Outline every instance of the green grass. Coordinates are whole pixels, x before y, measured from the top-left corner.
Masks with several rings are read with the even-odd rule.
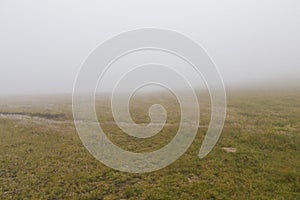
[[[178,160],[164,169],[150,173],[140,174],[131,174],[117,171],[109,168],[93,158],[83,146],[72,123],[68,124],[44,124],[4,118],[0,118],[0,199],[300,199],[300,94],[286,91],[282,92],[262,93],[258,92],[238,93],[233,92],[228,94],[228,114],[222,136],[211,153],[201,161],[198,157],[198,152],[205,134],[205,128],[200,129],[194,142],[185,154]],[[114,124],[106,124],[103,128],[113,142],[125,149],[133,151],[142,152],[158,149],[169,142],[174,135],[175,127],[167,127],[160,133],[152,138],[144,140],[131,137],[123,133]],[[59,101],[54,98],[50,100],[37,100],[42,105],[31,107],[24,107],[22,101],[3,101],[0,107],[0,112],[22,113],[34,116],[40,113],[43,118],[59,115],[58,120],[71,120],[71,104],[62,97]],[[133,103],[132,112],[133,118],[136,122],[141,123],[149,121],[147,109],[151,102],[158,99],[138,99]],[[109,104],[104,100],[99,100],[96,105],[100,121],[109,121],[113,119],[109,111]],[[166,106],[169,116],[168,123],[175,123],[179,120],[175,99],[160,102]],[[201,103],[201,124],[207,125],[210,117],[207,99]],[[232,147],[237,148],[237,153],[227,153],[221,147]],[[51,109],[44,107],[49,104],[53,104]]]

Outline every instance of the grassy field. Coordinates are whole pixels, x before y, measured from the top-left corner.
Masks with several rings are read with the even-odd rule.
[[[228,91],[228,102],[226,123],[220,139],[211,153],[201,161],[198,157],[199,149],[202,143],[210,117],[207,95],[203,97],[200,103],[201,107],[201,127],[194,142],[185,154],[178,160],[164,169],[150,173],[140,174],[133,174],[116,171],[105,166],[90,155],[81,142],[76,132],[72,119],[71,101],[69,96],[35,97],[1,97],[0,109],[0,199],[139,199],[273,199],[300,199],[300,91],[258,91],[250,90],[246,92]],[[156,136],[146,139],[136,139],[125,134],[114,124],[107,99],[98,96],[96,105],[99,121],[103,123],[103,129],[111,140],[126,150],[142,152],[158,149],[167,144],[176,133],[179,116],[178,104],[174,98],[161,95],[151,95],[151,99],[144,97],[137,98],[132,101],[131,115],[137,123],[149,123],[148,108],[151,103],[158,101],[166,107],[169,117],[167,122],[175,125],[166,127]],[[227,152],[224,148],[232,147],[236,152]]]

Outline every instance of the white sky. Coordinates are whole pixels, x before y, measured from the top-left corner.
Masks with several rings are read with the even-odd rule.
[[[201,1],[150,0],[152,1],[130,0],[126,1],[122,0],[97,1],[55,0],[48,1],[36,0],[0,0],[0,94],[64,93],[71,92],[78,69],[91,50],[110,37],[125,31],[145,27],[154,27],[175,30],[189,36],[204,47],[219,68],[227,88],[235,85],[252,84],[265,80],[296,80],[300,74],[300,1],[296,0],[237,0],[217,1],[213,0]]]

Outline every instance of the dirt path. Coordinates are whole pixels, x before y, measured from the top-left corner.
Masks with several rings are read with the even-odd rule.
[[[57,120],[40,117],[28,115],[29,114],[25,114],[5,113],[0,113],[0,118],[2,118],[16,120],[22,121],[24,123],[29,122],[27,123],[31,122],[39,124],[57,125],[61,124],[65,124],[74,125],[74,121],[68,120]],[[113,121],[106,121],[99,124],[110,125],[117,125],[117,123]],[[179,124],[177,123],[165,123],[164,126],[170,127],[179,126]],[[136,124],[132,123],[124,122],[119,122],[123,124],[122,125],[129,126],[133,126]],[[191,126],[191,123],[184,123],[183,126]],[[199,128],[204,128],[208,126],[203,125],[199,125]],[[152,124],[154,125],[161,126],[162,124],[160,123],[156,123],[158,124]],[[138,125],[148,125],[145,123],[141,124]]]

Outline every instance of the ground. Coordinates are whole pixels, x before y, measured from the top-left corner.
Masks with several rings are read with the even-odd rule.
[[[274,91],[227,91],[228,101],[226,122],[220,139],[211,153],[203,159],[198,158],[199,149],[203,140],[210,117],[207,98],[201,102],[201,119],[200,126],[196,139],[186,153],[179,159],[169,166],[161,170],[143,174],[133,174],[121,172],[111,169],[92,157],[81,143],[72,120],[71,102],[69,96],[35,97],[2,97],[0,105],[0,182],[0,199],[176,199],[300,199],[300,92],[296,90]],[[142,152],[158,149],[169,142],[176,132],[179,111],[176,107],[176,100],[160,95],[150,95],[153,100],[160,100],[167,108],[169,115],[168,123],[175,125],[166,127],[162,132],[151,138],[145,140],[133,138],[121,132],[113,122],[113,118],[109,112],[109,105],[105,99],[98,98],[96,106],[103,128],[113,142],[126,150]],[[132,117],[138,123],[145,123],[149,122],[147,107],[152,102],[147,98],[137,98],[132,107]]]

